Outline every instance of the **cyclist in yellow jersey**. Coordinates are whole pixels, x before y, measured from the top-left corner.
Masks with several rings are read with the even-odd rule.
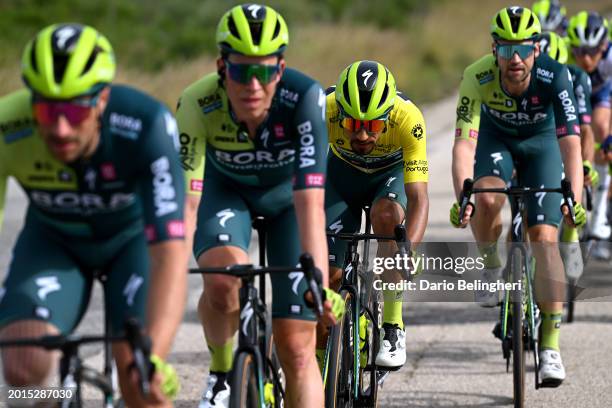
[[[356,62],[348,66],[340,75],[336,86],[328,89],[326,113],[330,147],[326,188],[326,212],[328,229],[334,232],[354,232],[360,229],[362,207],[369,204],[373,229],[376,234],[392,236],[395,225],[406,222],[407,237],[414,246],[422,240],[428,217],[428,196],[427,192],[428,168],[426,153],[426,130],[423,116],[414,103],[397,92],[394,78],[390,71],[380,63],[366,60]],[[384,334],[380,340],[380,349],[375,364],[397,370],[405,363],[405,334],[402,316],[402,291],[385,291],[383,324]],[[340,283],[346,245],[343,241],[329,239],[328,243],[330,250],[330,286],[337,289]],[[398,249],[395,243],[380,242],[377,257],[393,257]],[[389,282],[399,282],[401,278],[396,270],[384,272],[383,280]],[[319,338],[319,356],[322,342]]]

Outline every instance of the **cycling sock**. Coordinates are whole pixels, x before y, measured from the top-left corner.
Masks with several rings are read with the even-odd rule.
[[[541,349],[550,349],[560,351],[559,342],[560,329],[562,317],[562,313],[551,313],[541,312],[542,323],[541,330],[542,339],[540,344]]]
[[[383,314],[383,323],[397,324],[400,328],[404,328],[402,313],[402,291],[392,290],[383,290],[384,299]]]
[[[498,253],[497,246],[497,242],[493,243],[479,246],[480,252],[484,260],[483,261],[485,268],[490,269],[500,268],[502,264]]]
[[[579,238],[577,228],[573,227],[569,227],[565,224],[562,229],[561,243],[562,242],[567,243],[574,242],[578,242]]]
[[[208,347],[211,354],[211,358],[210,371],[227,373],[231,370],[233,361],[233,345],[234,341],[233,338],[229,340],[222,346],[218,346],[211,344],[208,340]]]

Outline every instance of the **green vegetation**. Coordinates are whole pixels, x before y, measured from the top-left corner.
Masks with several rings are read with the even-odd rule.
[[[306,0],[294,1],[270,0],[265,2],[281,12],[289,25],[291,38],[287,54],[289,65],[301,69],[320,80],[325,86],[334,83],[339,73],[345,66],[358,59],[376,59],[388,66],[397,78],[399,87],[418,102],[432,101],[455,90],[464,67],[489,50],[488,26],[491,16],[500,8],[508,5],[508,1],[446,0],[377,0]],[[93,25],[108,36],[115,49],[120,66],[119,81],[132,83],[153,93],[172,106],[184,86],[213,69],[216,52],[214,37],[217,21],[224,11],[240,1],[196,0],[107,0],[98,2],[87,0],[1,0],[0,5],[0,48],[4,57],[0,60],[0,95],[19,87],[19,59],[23,46],[41,28],[51,23],[74,21]],[[587,9],[612,12],[612,7],[596,0],[566,0],[569,12]]]

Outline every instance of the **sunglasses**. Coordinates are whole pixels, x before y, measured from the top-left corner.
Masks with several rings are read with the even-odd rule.
[[[381,119],[369,120],[358,120],[351,117],[343,117],[340,123],[342,128],[346,129],[351,132],[357,132],[363,129],[369,134],[382,132],[386,125],[386,120]]]
[[[572,52],[577,56],[583,56],[587,55],[592,57],[595,56],[601,52],[601,50],[599,46],[595,47],[586,47],[582,46],[584,47],[572,47]]]
[[[64,116],[71,126],[78,126],[89,117],[92,110],[96,105],[99,97],[99,93],[93,97],[75,99],[68,101],[49,100],[35,97],[32,104],[34,117],[38,123],[44,126],[54,125],[61,116]]]
[[[505,59],[511,59],[515,53],[522,59],[526,59],[533,53],[535,49],[535,45],[531,44],[497,44],[496,49],[497,55]]]
[[[254,76],[263,86],[270,83],[280,71],[280,64],[271,65],[257,64],[237,64],[231,63],[227,60],[224,61],[227,68],[228,75],[232,80],[242,84],[248,84]]]

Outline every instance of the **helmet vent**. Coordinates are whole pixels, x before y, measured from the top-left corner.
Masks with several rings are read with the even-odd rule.
[[[499,13],[496,18],[496,23],[498,27],[502,27],[504,26],[502,20],[501,21],[501,16]]]
[[[54,79],[56,83],[61,83],[65,72],[69,57],[69,54],[59,54],[55,53],[53,59]]]
[[[529,19],[527,26],[528,27],[532,27],[533,23],[534,23],[534,19],[533,14],[530,14]]]
[[[38,72],[37,60],[35,57],[35,55],[36,47],[37,43],[35,38],[34,41],[32,43],[30,57],[31,65],[32,69],[34,72]]]
[[[520,15],[514,15],[510,17],[511,29],[513,33],[517,33],[520,22]]]
[[[240,38],[240,35],[238,31],[234,20],[232,16],[231,15],[228,19],[228,28],[231,33],[234,37]]]
[[[387,83],[386,82],[378,105],[378,108],[380,108],[387,98],[389,90],[389,87]]]
[[[273,38],[277,38],[281,29],[280,21],[277,19],[274,32],[273,34]]]
[[[360,111],[362,112],[366,112],[368,111],[368,107],[370,103],[372,95],[372,92],[367,90],[360,90],[359,92],[360,106]]]
[[[348,86],[348,79],[346,79],[343,84],[342,87],[343,87],[342,91],[344,96],[350,107],[351,103],[349,91]]]
[[[249,24],[250,28],[251,34],[253,41],[253,43],[259,45],[261,42],[262,26],[264,25],[260,22],[252,22]]]
[[[91,68],[93,65],[97,57],[98,53],[102,51],[102,49],[98,46],[96,46],[92,51],[92,52],[85,65],[81,74],[81,76],[85,75]]]

